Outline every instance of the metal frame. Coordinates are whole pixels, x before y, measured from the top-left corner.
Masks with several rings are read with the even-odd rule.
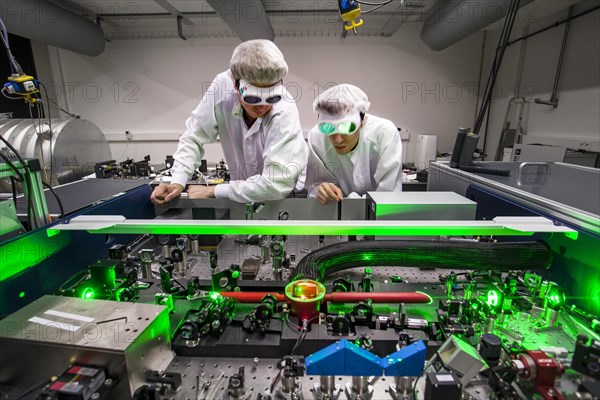
[[[26,183],[21,186],[24,193],[24,198],[28,200],[31,195],[31,206],[32,214],[28,220],[31,225],[31,229],[35,229],[44,226],[50,222],[50,217],[44,193],[38,160],[25,160],[26,166],[23,166],[20,161],[15,161],[13,164],[19,171]],[[12,169],[7,163],[0,163],[0,179],[17,176],[17,172]],[[31,187],[31,193],[27,192]]]
[[[128,220],[122,216],[81,216],[62,224],[57,224],[47,230],[49,235],[64,231],[85,231],[98,234],[151,234],[246,235],[258,234],[265,235],[321,235],[325,236],[354,235],[417,236],[464,235],[529,236],[538,232],[549,232],[562,233],[574,239],[578,236],[576,230],[563,226],[557,226],[551,221],[542,217],[499,217],[491,221],[323,221],[205,220]]]
[[[597,215],[538,195],[533,194],[521,189],[483,177],[471,172],[466,172],[449,166],[449,162],[433,162],[430,169],[428,187],[438,190],[455,190],[459,182],[455,177],[463,178],[465,188],[471,184],[480,184],[510,200],[536,211],[557,219],[571,226],[600,236],[600,220]],[[565,165],[572,169],[588,171],[595,169],[562,163],[552,163],[559,165]],[[502,163],[506,165],[512,165],[516,174],[518,167],[518,163]],[[447,183],[438,184],[435,179],[439,181],[445,179]]]

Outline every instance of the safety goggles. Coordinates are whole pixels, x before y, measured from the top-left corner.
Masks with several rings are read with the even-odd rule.
[[[240,79],[239,82],[239,92],[244,103],[251,105],[272,105],[283,99],[284,95],[284,87],[282,83],[279,83],[274,86],[262,88],[254,86],[244,80]]]
[[[319,118],[318,127],[320,132],[326,135],[342,134],[343,135],[350,135],[356,132],[361,127],[361,119],[359,113],[358,113],[336,117],[319,114]]]

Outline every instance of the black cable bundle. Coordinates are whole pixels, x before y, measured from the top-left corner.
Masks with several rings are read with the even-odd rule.
[[[487,82],[481,106],[479,110],[473,132],[478,135],[492,99],[492,94],[503,57],[509,40],[519,7],[520,0],[511,0],[505,20],[493,62],[490,70],[490,74]]]
[[[333,244],[320,249],[309,254],[298,263],[296,276],[291,280],[304,279],[312,279],[324,282],[329,275],[342,270],[356,267],[377,266],[395,266],[452,269],[493,270],[499,271],[539,269],[550,267],[553,259],[552,252],[544,242],[480,242],[446,241],[439,242],[410,240],[381,241],[356,241]]]

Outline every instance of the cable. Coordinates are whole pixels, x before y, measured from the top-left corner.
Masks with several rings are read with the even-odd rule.
[[[362,14],[367,14],[380,8],[392,2],[394,0],[388,0],[383,2],[377,3],[368,2],[356,0],[356,3],[364,5],[366,5],[377,6],[370,9],[361,11]]]
[[[22,182],[23,178],[23,177],[20,171],[10,160],[10,159],[1,152],[0,151],[0,156],[9,166],[17,174],[19,178],[19,182]]]
[[[13,73],[23,74],[23,70],[14,57],[11,52],[9,42],[7,29],[1,17],[0,19],[0,29],[1,27],[0,35],[6,51],[7,53],[8,59],[11,65],[11,69]]]
[[[0,151],[0,157],[8,164],[10,168],[14,170],[18,177],[18,179],[12,176],[10,177],[11,185],[11,190],[13,198],[13,202],[15,207],[15,211],[17,208],[17,197],[16,182],[23,182],[24,178],[19,169]]]
[[[29,388],[24,392],[19,395],[19,396],[14,399],[16,400],[25,399],[27,395],[28,395],[39,389],[48,383],[50,382],[48,381],[43,381]]]
[[[30,182],[28,179],[25,179],[25,175],[21,175],[19,171],[19,175],[26,191],[27,191],[27,216],[29,224],[30,231],[33,225],[31,222],[33,205],[32,204],[32,192]],[[0,134],[0,139],[13,153],[18,158],[20,163],[26,174],[31,173],[28,166],[20,155],[12,145]],[[13,166],[14,170],[17,168]],[[9,161],[9,165],[11,164]]]
[[[30,106],[29,108],[29,112],[32,119],[32,124],[38,136],[40,143],[40,159],[42,166],[43,173],[47,182],[48,178],[46,170],[46,164],[44,159],[43,150],[43,146],[44,136],[42,130],[42,121],[41,117],[43,112],[38,101],[35,102],[36,106],[38,119],[38,126],[36,127],[33,119],[33,115]]]
[[[19,100],[22,98],[20,97],[14,97],[10,96],[5,93],[6,88],[2,88],[0,91],[4,97],[5,97],[12,100]]]
[[[494,59],[490,68],[490,74],[487,81],[481,106],[474,128],[474,132],[478,134],[482,122],[483,116],[487,109],[491,100],[491,96],[495,82],[495,78],[499,69],[499,63],[503,56],[503,46],[506,40],[506,35],[513,10],[514,0],[511,0],[509,7],[496,50]]]
[[[49,184],[52,185],[53,179],[53,157],[52,134],[52,126],[50,106],[50,101],[47,89],[43,83],[38,81],[40,86],[44,90],[44,94],[46,98],[47,104],[47,113],[48,113],[47,117],[49,129],[50,137],[50,144],[49,148],[50,156],[50,177]]]
[[[421,375],[419,376],[415,379],[415,381],[413,387],[413,396],[414,400],[417,400],[416,389],[418,380],[420,379],[422,375]]]
[[[66,285],[75,279],[75,278],[80,277],[78,281],[74,284],[70,285],[68,289],[70,289],[75,286],[82,282],[87,276],[89,273],[88,269],[84,269],[76,273],[69,278],[58,288],[57,292],[63,290]]]
[[[293,323],[289,320],[289,310],[285,315],[284,319],[289,327],[293,330],[297,330],[295,331],[301,330],[301,327]]]
[[[525,40],[533,36],[535,36],[548,30],[554,28],[556,28],[565,23],[583,16],[596,10],[600,9],[599,5],[588,10],[572,16],[561,21],[556,22],[553,24],[521,37],[514,40],[508,42],[508,47],[520,41]]]
[[[58,204],[60,212],[59,218],[60,218],[64,217],[65,213],[64,210],[63,205],[59,197],[53,189],[49,184],[43,181],[42,180],[42,184],[47,188],[48,188],[55,198]]]
[[[297,349],[305,338],[306,336],[306,332],[304,329],[300,334],[290,354],[291,355],[293,356]]]
[[[115,161],[118,162],[122,160],[125,155],[128,148],[129,144],[131,140],[129,136],[128,135],[126,145],[124,150],[120,157]]]
[[[276,374],[271,382],[270,388],[269,392],[272,393],[279,380],[280,377],[283,370],[283,368],[280,368],[277,374]]]
[[[372,8],[371,9],[362,11],[362,14],[367,14],[380,8],[387,4],[388,3],[386,3]]]
[[[368,2],[360,0],[356,0],[356,3],[365,5],[378,6],[382,6],[390,3],[395,0],[389,0],[382,2],[376,3]]]
[[[291,355],[293,356],[295,352],[305,338],[307,333],[308,327],[309,322],[315,318],[316,317],[314,317],[309,320],[304,319],[303,321],[302,319],[302,325],[301,332],[290,354]]]
[[[68,115],[74,118],[80,119],[79,118],[81,117],[77,114],[72,113],[68,111],[67,111],[61,107],[60,106],[57,102],[53,100],[48,97],[47,98],[55,107],[56,108]]]
[[[14,177],[10,177],[12,195],[15,208],[15,211],[17,208],[17,192],[16,187],[17,181]]]
[[[197,169],[197,172],[200,174],[204,181],[206,186],[210,186],[207,178],[200,170],[201,169]]]
[[[480,110],[473,130],[475,134],[478,134],[482,126],[484,117],[488,111],[491,101],[492,94],[506,48],[515,21],[519,6],[520,0],[511,0],[497,47],[494,60],[491,67],[490,72]]]

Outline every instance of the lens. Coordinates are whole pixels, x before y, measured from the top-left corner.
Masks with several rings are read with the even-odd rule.
[[[335,130],[335,125],[332,125],[334,124],[324,122],[319,124],[319,129],[322,133],[326,134],[330,134],[334,132]]]
[[[259,97],[253,96],[245,96],[244,98],[243,96],[243,101],[248,104],[257,104],[261,102],[263,100]]]
[[[266,102],[269,104],[274,104],[280,101],[282,97],[277,95],[277,96],[270,97],[266,99]]]
[[[342,122],[338,125],[338,129],[340,133],[348,134],[353,133],[357,128],[356,124],[354,122],[348,121],[344,121],[346,122]]]

